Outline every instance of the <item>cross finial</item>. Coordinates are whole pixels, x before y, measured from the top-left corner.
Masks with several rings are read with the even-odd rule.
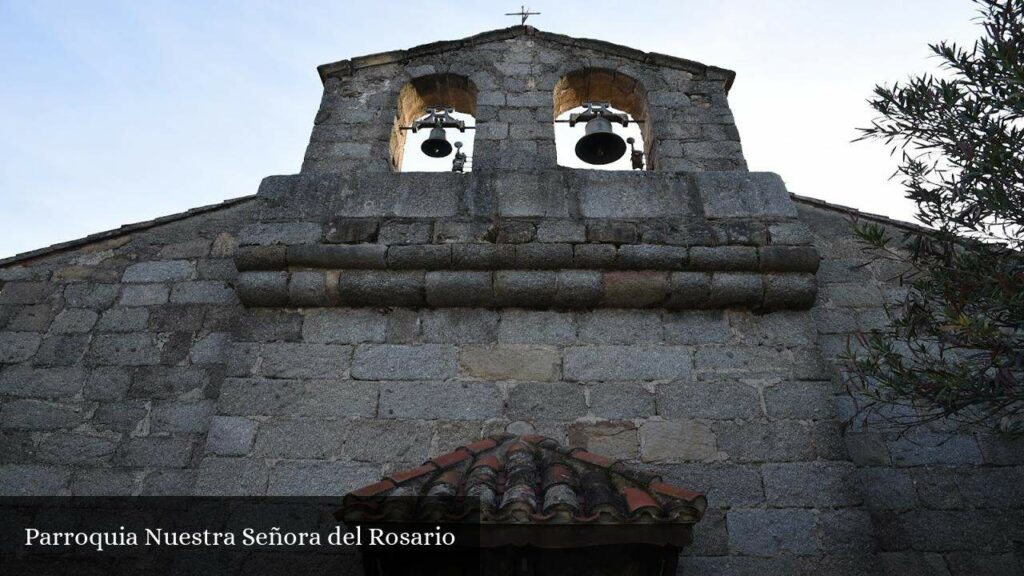
[[[542,13],[536,12],[530,12],[527,7],[521,5],[521,9],[519,13],[506,13],[505,16],[521,16],[521,25],[525,25],[525,23],[530,15],[539,15]]]

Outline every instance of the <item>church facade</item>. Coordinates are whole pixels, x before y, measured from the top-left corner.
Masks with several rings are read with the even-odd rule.
[[[300,173],[265,178],[256,194],[9,258],[0,263],[0,490],[4,495],[341,495],[491,435],[545,436],[704,494],[708,505],[678,563],[684,574],[1021,574],[1024,560],[1024,442],[940,424],[899,437],[857,420],[836,363],[850,336],[885,323],[884,303],[899,294],[898,271],[868,260],[852,233],[850,217],[878,220],[897,233],[907,225],[790,194],[778,174],[748,172],[727,98],[735,73],[687,60],[518,27],[320,66],[324,92]],[[553,120],[589,102],[608,102],[641,122],[644,170],[599,172],[558,166]],[[430,107],[448,106],[475,118],[471,172],[401,172],[408,126]]]

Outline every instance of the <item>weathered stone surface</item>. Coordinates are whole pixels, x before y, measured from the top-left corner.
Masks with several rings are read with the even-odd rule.
[[[503,402],[502,392],[493,383],[449,381],[450,382],[396,382],[382,383],[380,391],[380,416],[387,418],[409,418],[463,420],[479,420],[498,417],[502,414]]]
[[[679,378],[688,378],[692,372],[692,352],[690,348],[675,346],[577,346],[564,349],[564,375],[567,380],[594,381],[617,380],[653,380]]]
[[[222,456],[241,456],[249,453],[254,441],[257,428],[257,424],[254,420],[242,417],[224,416],[216,416],[211,420],[205,448],[206,452]]]
[[[687,420],[671,421],[649,420],[640,427],[641,451],[641,459],[646,462],[676,462],[708,459],[716,454],[716,438],[710,428],[699,422]]]
[[[544,220],[537,227],[536,239],[540,242],[564,242],[577,243],[586,241],[586,225],[569,220]]]
[[[121,299],[119,303],[124,306],[144,306],[161,304],[166,303],[171,292],[170,288],[162,284],[132,284],[134,285],[124,287],[121,292]]]
[[[184,260],[170,260],[166,261],[142,262],[130,266],[126,269],[122,280],[127,283],[150,283],[188,280],[195,274],[195,266],[192,261]]]
[[[378,237],[378,241],[384,244],[392,245],[401,244],[423,244],[429,242],[431,235],[431,224],[428,222],[410,222],[388,221],[381,225]]]
[[[70,489],[75,496],[119,496],[135,493],[141,474],[135,470],[127,469],[95,468],[83,468],[76,471],[71,480]]]
[[[274,343],[263,346],[262,353],[262,371],[265,376],[281,378],[344,378],[349,368],[352,351],[351,346],[319,344]]]
[[[694,360],[696,371],[708,378],[716,378],[724,376],[736,377],[741,376],[751,377],[771,375],[788,375],[792,368],[791,362],[787,360],[786,354],[772,348],[755,346],[735,346],[723,345],[701,347],[697,349]]]
[[[796,217],[796,211],[780,177],[772,173],[746,172],[699,172],[694,174],[694,179],[703,202],[705,215],[710,218],[762,217],[768,216],[785,217]]]
[[[7,306],[2,308],[5,317],[10,317],[4,329],[10,332],[43,332],[47,331],[54,316],[51,306],[46,304],[38,304],[22,306]]]
[[[561,358],[556,348],[537,346],[500,345],[498,346],[466,346],[461,349],[459,357],[460,372],[463,376],[488,380],[556,380],[560,378],[561,366]]]
[[[108,437],[74,432],[56,432],[46,436],[40,441],[37,451],[37,458],[43,462],[55,464],[103,464],[109,461],[117,446],[116,441]]]
[[[515,253],[515,267],[525,269],[560,269],[572,267],[573,257],[573,246],[566,243],[530,243],[517,245]]]
[[[204,280],[205,281],[197,281],[178,283],[173,286],[169,300],[174,303],[193,304],[234,304],[237,300],[234,290],[224,282]]]
[[[511,418],[533,421],[556,420],[572,420],[586,414],[586,407],[583,388],[573,383],[526,382],[516,384],[509,392],[507,415]]]
[[[601,306],[616,308],[635,308],[658,307],[665,303],[669,294],[669,274],[661,272],[638,271],[634,272],[607,272],[602,275],[602,285]]]
[[[246,306],[283,306],[287,304],[289,299],[288,286],[289,277],[287,272],[244,272],[239,274],[236,283],[236,290],[239,298]]]
[[[67,308],[58,314],[51,325],[50,330],[54,333],[64,334],[69,333],[82,333],[87,332],[95,325],[99,316],[94,310],[75,308]]]
[[[42,496],[65,495],[66,487],[72,471],[68,467],[28,464],[4,464],[0,465],[0,493],[4,496]]]
[[[456,352],[453,346],[430,344],[415,346],[382,344],[384,345],[361,345],[356,348],[352,368],[352,377],[357,379],[378,380],[397,380],[442,379],[454,377],[456,370]]]
[[[87,371],[80,367],[68,367],[36,368],[25,366],[11,366],[0,371],[0,393],[15,396],[43,398],[72,396],[78,393],[84,385],[87,377]]]
[[[280,245],[272,245],[270,246],[248,246],[239,248],[234,256],[234,262],[237,270],[241,272],[248,271],[271,270],[283,270],[287,265],[287,247]]]
[[[631,244],[620,246],[617,251],[617,266],[622,269],[645,270],[682,270],[686,265],[688,257],[688,249],[681,247],[650,244]]]
[[[40,347],[42,339],[38,334],[27,332],[6,332],[0,334],[0,363],[16,363],[24,361],[32,357]]]
[[[350,243],[373,242],[378,235],[379,223],[378,219],[354,218],[346,218],[340,217],[331,220],[326,227],[325,241],[333,243]]]
[[[832,423],[815,423],[783,420],[769,423],[720,421],[712,423],[718,439],[718,447],[730,460],[741,463],[750,462],[783,462],[809,460],[817,458],[836,459],[845,457],[838,426]]]
[[[47,402],[36,400],[12,400],[4,403],[0,408],[0,427],[16,429],[39,430],[66,428],[73,428],[83,422],[89,417],[92,405],[82,403],[63,403]]]
[[[443,309],[424,312],[423,317],[423,338],[425,342],[448,343],[484,343],[496,341],[499,319],[499,315],[495,312],[483,310]]]
[[[595,417],[611,419],[648,418],[655,415],[655,395],[641,385],[629,383],[609,382],[599,382],[589,386],[590,411]]]
[[[440,270],[450,268],[452,264],[452,245],[422,245],[402,246],[390,246],[387,251],[387,267],[393,269],[420,270]]]
[[[953,435],[921,433],[904,436],[889,443],[893,464],[900,466],[910,466],[932,464],[946,464],[951,465],[976,464],[981,462],[982,456],[975,437],[971,435]]]
[[[361,465],[338,461],[330,462],[315,460],[285,460],[277,463],[271,471],[266,495],[275,496],[335,496],[346,493],[379,479],[379,470],[376,466]]]
[[[195,495],[248,496],[266,494],[266,488],[268,480],[268,470],[262,461],[243,458],[205,458],[201,463],[195,485]]]
[[[98,365],[126,365],[130,366],[153,365],[160,363],[160,345],[154,334],[143,333],[133,333],[129,334],[97,334],[92,341],[86,358]]]
[[[686,217],[692,212],[694,191],[689,187],[689,183],[681,179],[656,179],[642,172],[623,174],[595,172],[579,172],[583,178],[579,190],[580,212],[586,218],[624,218],[662,216]]]
[[[254,451],[259,456],[271,458],[335,458],[341,454],[347,431],[344,426],[339,426],[337,422],[316,418],[318,419],[284,420],[269,421],[260,425],[255,442]]]
[[[387,246],[378,244],[331,245],[320,244],[303,244],[288,247],[286,257],[289,266],[334,269],[385,269]]]
[[[742,382],[730,381],[715,382],[709,381],[687,381],[683,380],[659,385],[657,391],[658,414],[668,418],[699,418],[722,419],[742,418],[746,419],[755,418],[762,415],[761,407],[757,388]]]
[[[804,272],[813,273],[817,271],[820,263],[820,256],[816,248],[809,246],[766,246],[759,248],[759,262],[761,271],[784,272]]]
[[[276,244],[293,245],[316,242],[320,240],[322,232],[320,225],[308,222],[297,222],[293,223],[261,223],[245,225],[241,229],[238,236],[240,245],[272,245]]]
[[[388,419],[375,419],[371,420],[357,420],[352,422],[345,445],[345,454],[354,460],[382,463],[401,462],[421,462],[426,459],[431,430],[426,423],[419,421]]]
[[[37,366],[71,366],[79,363],[85,354],[87,348],[92,340],[92,334],[69,334],[67,335],[50,335],[45,337],[35,355],[32,359],[32,363]]]
[[[48,283],[40,282],[9,282],[0,287],[0,304],[37,304],[45,302],[55,291],[54,287]]]
[[[439,271],[435,272],[427,272],[425,276],[426,301],[429,305],[437,308],[487,306],[491,305],[494,301],[493,274],[489,272],[457,271]]]
[[[337,343],[348,344],[367,342],[383,342],[386,335],[386,316],[379,311],[367,309],[321,309],[306,311],[302,325],[302,336],[304,341],[308,342],[333,344]]]
[[[331,295],[328,289],[328,284],[331,278],[330,274],[319,271],[298,271],[291,274],[288,285],[289,303],[295,306],[328,306],[331,302]]]
[[[149,311],[145,308],[134,307],[132,308],[123,308],[119,307],[109,309],[105,311],[96,326],[97,331],[110,332],[132,332],[143,331],[146,329],[149,318]]]
[[[697,246],[689,250],[688,268],[698,271],[749,271],[758,269],[758,253],[756,248],[745,246],[723,246],[709,247]]]
[[[617,251],[615,246],[608,244],[576,244],[574,247],[574,266],[578,268],[597,269],[610,269],[614,268],[617,260]]]
[[[556,272],[550,271],[500,271],[494,273],[494,287],[495,303],[503,307],[523,307],[544,308],[556,297],[558,286],[558,276]]]
[[[576,323],[572,314],[544,311],[506,310],[501,313],[501,320],[498,330],[498,341],[504,343],[564,344],[575,342],[576,337]]]
[[[764,484],[769,504],[779,507],[818,507],[851,506],[860,504],[862,500],[857,485],[857,478],[854,464],[842,462],[796,462],[765,465],[763,469]]]
[[[751,465],[690,463],[684,464],[658,465],[658,469],[664,476],[664,481],[681,485],[690,485],[691,489],[698,490],[707,495],[710,507],[721,508],[756,507],[764,504],[765,497],[759,465]]]
[[[775,418],[824,419],[834,416],[834,405],[831,390],[832,385],[828,382],[793,382],[787,381],[765,389],[764,394],[765,403],[769,416]]]
[[[425,281],[423,272],[403,272],[360,270],[345,270],[340,275],[338,285],[341,304],[352,306],[422,306],[425,300]]]
[[[594,424],[576,424],[571,427],[569,433],[570,445],[581,447],[591,452],[615,459],[635,460],[639,452],[639,440],[636,426],[630,422],[601,422]]]
[[[814,514],[811,510],[738,509],[727,512],[727,521],[731,546],[740,553],[756,556],[773,556],[781,554],[813,554],[819,551],[814,534]]]
[[[167,402],[156,404],[152,407],[150,428],[153,433],[187,433],[192,432],[199,433],[208,431],[215,407],[213,401],[201,401],[199,402]]]
[[[661,319],[660,311],[600,310],[580,315],[579,330],[579,340],[582,342],[604,344],[623,344],[653,342],[658,342],[662,340]]]
[[[817,287],[813,275],[807,274],[769,274],[764,279],[764,307],[769,310],[780,309],[805,309],[813,305],[817,296]]]
[[[106,403],[102,403],[96,408],[91,422],[97,429],[105,431],[137,433],[143,431],[143,422],[147,417],[149,410],[146,401],[136,400],[126,400]]]

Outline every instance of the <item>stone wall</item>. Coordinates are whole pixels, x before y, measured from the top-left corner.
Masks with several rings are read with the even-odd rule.
[[[854,475],[874,524],[880,567],[890,574],[1021,574],[1024,569],[1024,440],[973,431],[945,422],[936,422],[923,429],[902,435],[884,430],[880,423],[853,417],[856,412],[852,399],[840,389],[835,399],[840,419],[853,421],[845,436],[846,451],[857,468]],[[800,219],[810,227],[823,258],[818,274],[819,298],[814,311],[822,353],[832,359],[846,352],[851,335],[885,325],[887,318],[882,304],[900,297],[899,269],[889,262],[868,263],[869,259],[851,233],[851,211],[817,202],[800,202]],[[902,225],[889,221],[889,235],[898,238],[903,232]]]
[[[649,117],[643,119],[648,161],[653,169],[668,171],[693,170],[732,170],[745,168],[738,133],[725,96],[734,73],[673,57],[647,53],[602,42],[576,39],[519,26],[463,39],[358,58],[321,66],[324,92],[303,165],[303,172],[392,171],[391,148],[400,91],[413,79],[434,74],[452,74],[467,78],[477,89],[474,171],[494,169],[533,170],[555,168],[554,122],[556,85],[568,74],[589,69],[620,74],[639,84]]]
[[[226,373],[223,365],[211,359],[211,345],[239,319],[240,307],[231,284],[236,274],[232,259],[238,226],[254,217],[253,200],[125,234],[108,234],[108,238],[0,268],[0,489],[5,494],[188,494],[192,489],[196,469],[203,456],[209,427]]]
[[[11,494],[340,494],[492,432],[538,433],[662,474],[665,480],[707,494],[710,507],[680,565],[685,574],[1019,574],[1022,535],[1022,447],[1009,441],[940,426],[912,438],[891,437],[861,426],[843,431],[850,407],[830,358],[854,331],[877,325],[892,271],[858,265],[863,258],[841,210],[801,201],[798,212],[777,175],[718,170],[744,168],[736,139],[718,136],[732,126],[724,96],[731,76],[718,68],[515,28],[464,41],[438,60],[442,45],[322,66],[326,92],[301,175],[266,178],[257,198],[127,229],[0,264],[0,493]],[[531,122],[550,130],[553,85],[574,62],[628,71],[644,84],[658,140],[656,171],[601,174],[554,168],[552,143]],[[479,163],[472,174],[392,174],[386,158],[395,95],[409,77],[442,70],[471,76],[496,135],[478,134]],[[599,293],[575,292],[553,304],[543,286],[579,271],[600,272]],[[703,296],[674,307],[670,291],[651,299],[647,280],[683,278],[699,279]],[[776,276],[805,276],[798,299],[769,305]],[[507,292],[530,300],[473,300],[481,293],[497,294],[499,273],[534,274]],[[490,279],[431,292],[428,273]],[[372,274],[412,274],[408,284]]]

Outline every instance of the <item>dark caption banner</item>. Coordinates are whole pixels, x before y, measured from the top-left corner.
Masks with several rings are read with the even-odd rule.
[[[443,567],[463,566],[462,574],[476,572],[470,567],[479,565],[479,524],[475,518],[462,518],[457,526],[433,523],[388,523],[347,526],[335,518],[341,498],[99,497],[0,497],[0,574],[34,576],[93,575],[263,575],[340,576],[387,572],[415,575],[449,571]],[[387,559],[389,570],[380,570],[381,559]],[[374,565],[364,573],[364,558]]]

